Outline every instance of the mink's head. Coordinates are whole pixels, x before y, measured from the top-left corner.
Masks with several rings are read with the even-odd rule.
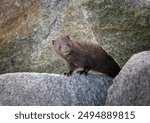
[[[57,40],[52,40],[52,44],[55,51],[57,53],[62,56],[64,56],[68,55],[71,51],[72,47],[72,43],[69,36],[68,35],[66,36],[61,36],[56,39]]]

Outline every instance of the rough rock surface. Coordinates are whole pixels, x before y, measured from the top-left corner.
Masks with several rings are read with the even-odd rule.
[[[83,106],[87,106],[104,105],[105,103],[106,98],[106,94],[108,89],[112,83],[112,79],[105,75],[98,75],[90,74],[87,76],[76,74],[70,77],[68,77],[61,75],[56,74],[38,73],[8,73],[10,74],[6,74],[0,75],[0,105],[7,105],[12,106],[16,105],[18,106],[22,105],[26,106],[28,105],[32,106],[32,105],[36,106],[40,105],[41,106],[49,106],[47,105],[56,106],[68,106],[72,105]]]
[[[33,72],[62,73],[66,68],[63,63],[56,55],[53,51],[51,45],[51,40],[55,38],[62,33],[70,34],[71,38],[78,39],[95,42],[97,40],[110,55],[118,62],[122,67],[132,54],[145,50],[150,49],[150,12],[150,4],[149,0],[10,0],[0,0],[0,74],[14,72]]]
[[[94,34],[96,38],[104,48],[110,55],[114,57],[119,64],[121,66],[125,66],[124,65],[131,56],[136,53],[146,50],[150,50],[150,1],[148,0],[83,0],[83,12],[85,17],[88,21],[90,24]]]
[[[132,105],[130,106],[139,105],[149,105],[150,107],[150,51],[144,51],[146,52],[142,52],[131,57],[131,58],[125,65],[118,76],[114,79],[113,85],[109,88],[108,92],[106,105]]]
[[[0,0],[0,74],[4,73],[13,72],[37,72],[62,73],[65,67],[62,61],[58,59],[56,55],[53,51],[51,45],[51,40],[57,38],[55,37],[61,34],[61,33],[65,33],[77,39],[89,40],[94,41],[93,33],[92,33],[87,22],[84,18],[81,8],[81,1],[79,0],[21,0]]]

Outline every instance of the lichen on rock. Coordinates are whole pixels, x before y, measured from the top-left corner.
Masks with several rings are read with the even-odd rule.
[[[71,1],[67,0],[25,0],[27,1],[21,0],[12,0],[11,2],[8,0],[0,0],[0,18],[1,16],[0,25],[0,29],[1,27],[0,34],[0,73],[17,72],[47,72],[51,73],[53,72],[58,73],[62,73],[66,68],[63,63],[56,55],[53,50],[51,46],[51,41],[59,35],[63,33],[69,34],[72,37],[76,37],[76,39],[81,39],[85,40],[89,39],[91,41],[95,41],[93,35],[92,31],[91,31],[87,22],[84,18],[83,14],[81,10],[81,2],[75,0]],[[58,63],[58,65],[55,64]]]

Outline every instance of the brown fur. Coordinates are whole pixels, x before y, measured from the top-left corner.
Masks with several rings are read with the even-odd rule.
[[[72,41],[69,36],[62,36],[61,34],[61,36],[57,38],[58,39],[52,41],[53,46],[56,53],[62,57],[66,62],[68,66],[69,70],[69,72],[65,73],[64,74],[68,76],[72,74],[73,71],[77,68],[83,68],[83,70],[82,71],[78,71],[78,73],[82,74],[83,73],[87,74],[89,70],[92,70],[106,74],[114,78],[119,72],[120,71],[120,67],[119,66],[110,55],[108,55],[105,51],[100,45],[94,44],[89,43]]]

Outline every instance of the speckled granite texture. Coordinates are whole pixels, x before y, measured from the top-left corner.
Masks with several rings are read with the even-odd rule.
[[[137,105],[135,106],[141,105],[145,106],[146,105],[150,105],[150,51],[144,51],[146,52],[142,52],[131,57],[131,58],[122,69],[119,75],[114,79],[113,84],[110,88],[108,92],[107,101],[106,105],[125,105],[129,106],[130,105],[132,106]]]
[[[73,105],[80,106],[88,106],[105,105],[106,95],[108,89],[112,83],[112,79],[104,75],[98,75],[90,74],[87,76],[75,74],[71,77],[67,77],[62,75],[55,74],[39,73],[9,73],[11,74],[6,74],[0,75],[0,105],[4,105],[15,106],[13,105],[22,106],[50,106],[69,106]]]

